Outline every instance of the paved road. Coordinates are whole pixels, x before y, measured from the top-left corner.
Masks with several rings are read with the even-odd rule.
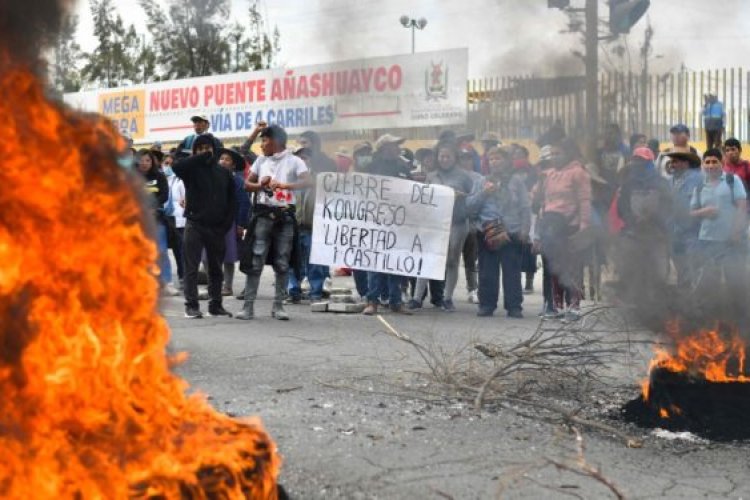
[[[502,498],[612,498],[611,493],[597,481],[557,470],[554,466],[530,467],[548,458],[573,457],[573,437],[564,429],[501,409],[478,414],[463,404],[435,404],[391,395],[414,381],[412,371],[425,369],[414,350],[387,335],[378,319],[360,316],[311,313],[306,306],[291,306],[292,321],[282,322],[270,319],[270,274],[267,270],[256,311],[258,318],[251,322],[223,319],[183,320],[181,298],[166,299],[162,308],[173,330],[172,348],[189,352],[191,358],[178,370],[194,387],[208,394],[216,409],[236,415],[260,415],[284,458],[281,480],[295,498],[410,499],[497,499],[499,490],[516,478]],[[750,498],[750,464],[747,446],[669,441],[647,436],[644,449],[628,449],[615,439],[593,432],[585,432],[586,457],[629,498]],[[528,336],[537,326],[540,294],[528,297],[526,319],[478,318],[460,290],[455,299],[460,310],[452,315],[429,309],[411,317],[388,315],[384,316],[400,331],[451,352],[477,338],[509,343]],[[612,368],[625,390],[604,395],[600,405],[606,410],[637,394],[636,386],[649,353],[637,351]],[[240,302],[229,298],[226,307],[238,311]],[[336,278],[335,286],[350,286],[349,278]]]

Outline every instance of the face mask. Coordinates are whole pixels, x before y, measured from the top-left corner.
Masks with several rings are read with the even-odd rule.
[[[358,156],[357,159],[357,165],[362,168],[366,167],[372,163],[372,156]]]
[[[117,162],[120,167],[126,170],[132,170],[134,167],[134,160],[132,156],[128,154],[129,155],[122,155],[118,157]]]
[[[171,166],[165,166],[163,169],[163,173],[168,177],[173,175],[173,171]]]

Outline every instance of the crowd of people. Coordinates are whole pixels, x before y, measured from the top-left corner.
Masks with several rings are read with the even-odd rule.
[[[703,299],[695,302],[695,308],[714,308],[741,316],[746,277],[749,163],[741,158],[741,142],[731,137],[718,147],[713,143],[701,156],[690,144],[690,129],[681,123],[671,127],[671,146],[660,152],[659,142],[636,132],[626,144],[616,123],[607,126],[596,158],[585,159],[575,140],[556,124],[538,139],[539,161],[532,163],[529,150],[520,144],[504,144],[494,132],[481,135],[482,153],[474,149],[474,133],[443,131],[432,147],[411,151],[403,147],[405,139],[386,133],[372,143],[362,141],[349,151],[340,147],[332,159],[324,153],[320,136],[312,131],[303,132],[292,150],[285,129],[261,122],[241,147],[227,148],[210,133],[206,116],[194,116],[194,132],[166,154],[159,143],[131,154],[150,197],[159,251],[160,281],[164,295],[184,294],[186,318],[201,318],[200,299],[208,298],[208,315],[232,316],[223,306],[222,297],[233,295],[236,264],[247,277],[238,296],[244,306],[234,317],[244,320],[254,319],[261,274],[268,263],[275,273],[272,316],[283,321],[290,318],[285,306],[323,299],[331,269],[310,263],[316,175],[325,172],[359,172],[447,186],[456,193],[451,221],[444,281],[419,279],[359,270],[340,270],[352,274],[357,292],[366,305],[364,315],[373,315],[384,306],[394,313],[411,314],[424,307],[425,301],[446,312],[454,311],[462,258],[467,301],[476,305],[478,317],[492,317],[500,305],[508,318],[523,318],[525,294],[533,293],[538,259],[543,263],[543,317],[571,322],[581,319],[581,300],[600,297],[603,270],[613,284],[614,299],[635,305],[654,302],[672,279],[680,292]],[[201,262],[206,270],[208,289],[205,298],[197,291]],[[168,249],[172,249],[178,278],[173,279]],[[259,137],[261,156],[250,149]]]

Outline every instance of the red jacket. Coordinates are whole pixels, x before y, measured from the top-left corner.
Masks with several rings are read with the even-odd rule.
[[[571,222],[581,230],[588,228],[591,222],[591,183],[589,174],[580,162],[575,161],[560,169],[551,169],[547,171],[545,178],[541,184],[543,200],[542,211],[560,213],[571,218]]]
[[[747,190],[750,185],[750,161],[740,159],[739,164],[731,164],[728,162],[724,164],[724,173],[731,173],[737,176],[742,179],[744,186]]]

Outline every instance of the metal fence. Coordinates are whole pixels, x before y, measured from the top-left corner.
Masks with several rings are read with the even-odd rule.
[[[750,130],[750,72],[740,68],[698,72],[688,71],[651,75],[617,72],[602,73],[599,78],[600,124],[618,123],[626,134],[641,132],[652,138],[668,141],[670,126],[676,123],[685,123],[691,128],[693,140],[705,141],[702,120],[704,94],[715,94],[724,103],[726,111],[726,136],[734,136],[747,143]],[[470,80],[468,84],[469,106],[468,128],[481,132],[488,130],[498,132],[502,137],[520,139],[536,139],[555,122],[560,122],[573,137],[582,138],[585,133],[585,77],[536,78],[531,76],[511,76]]]

